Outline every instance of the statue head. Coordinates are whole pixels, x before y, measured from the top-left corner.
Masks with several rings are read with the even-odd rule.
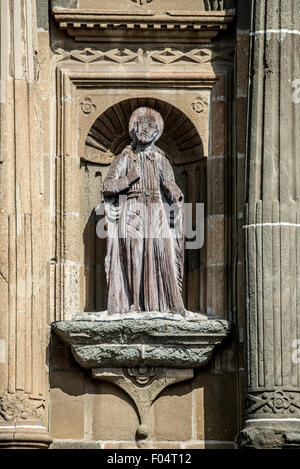
[[[140,107],[134,111],[130,119],[129,126],[129,130],[131,137],[134,141],[138,142],[143,145],[147,145],[155,142],[162,134],[164,126],[163,120],[160,114],[156,111],[150,108],[144,107]]]

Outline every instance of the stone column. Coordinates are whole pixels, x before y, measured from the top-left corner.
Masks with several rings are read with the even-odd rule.
[[[17,448],[47,448],[51,441],[46,429],[47,418],[45,401],[46,395],[46,318],[45,261],[43,257],[43,207],[42,166],[40,146],[40,114],[39,73],[37,47],[36,9],[35,0],[1,0],[1,153],[0,176],[0,298],[1,304],[0,327],[0,447]]]
[[[266,448],[300,444],[300,366],[296,348],[300,343],[300,151],[299,117],[300,109],[300,63],[299,59],[300,41],[300,0],[283,1],[279,0],[253,0],[252,5],[251,50],[246,195],[245,250],[246,268],[247,375],[246,406],[247,415],[243,431],[239,434],[238,441],[241,447]]]

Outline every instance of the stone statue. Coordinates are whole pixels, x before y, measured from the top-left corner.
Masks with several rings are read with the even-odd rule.
[[[105,264],[108,287],[108,313],[119,313],[147,311],[184,314],[185,310],[181,295],[183,271],[184,247],[183,212],[183,194],[175,182],[173,170],[163,151],[154,144],[163,132],[164,123],[160,114],[153,109],[141,107],[132,114],[129,124],[129,128],[132,144],[124,149],[113,161],[103,184],[103,193],[108,234],[108,244]]]

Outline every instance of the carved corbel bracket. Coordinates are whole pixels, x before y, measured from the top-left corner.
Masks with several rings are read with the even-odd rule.
[[[133,368],[97,368],[92,370],[92,374],[93,378],[103,380],[114,384],[119,387],[127,393],[135,404],[138,414],[140,424],[137,430],[136,435],[137,439],[143,439],[147,438],[149,431],[149,412],[152,404],[156,398],[167,386],[193,378],[194,374],[194,369],[177,369],[161,367],[135,367]]]
[[[159,313],[157,318],[154,313],[138,313],[138,317],[121,317],[113,320],[103,313],[83,314],[77,316],[75,320],[52,323],[52,330],[58,337],[71,347],[71,351],[77,363],[84,368],[92,370],[93,378],[110,382],[123,389],[133,401],[136,407],[140,424],[137,430],[137,441],[148,437],[149,413],[152,404],[161,391],[170,385],[193,378],[195,369],[204,365],[212,358],[214,350],[229,334],[231,330],[231,324],[225,320],[208,319],[204,316],[188,312],[190,319],[176,315],[165,316]]]

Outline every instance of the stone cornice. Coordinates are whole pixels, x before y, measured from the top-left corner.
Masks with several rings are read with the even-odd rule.
[[[234,10],[228,12],[224,11],[168,11],[162,14],[158,14],[149,12],[145,13],[111,12],[102,12],[94,10],[62,9],[53,9],[53,14],[56,21],[60,28],[65,29],[72,36],[80,35],[81,36],[94,36],[106,30],[115,30],[142,31],[155,31],[159,34],[160,31],[167,32],[176,32],[190,31],[197,32],[199,37],[211,38],[216,36],[219,31],[227,29],[228,25],[233,22],[235,15]]]

